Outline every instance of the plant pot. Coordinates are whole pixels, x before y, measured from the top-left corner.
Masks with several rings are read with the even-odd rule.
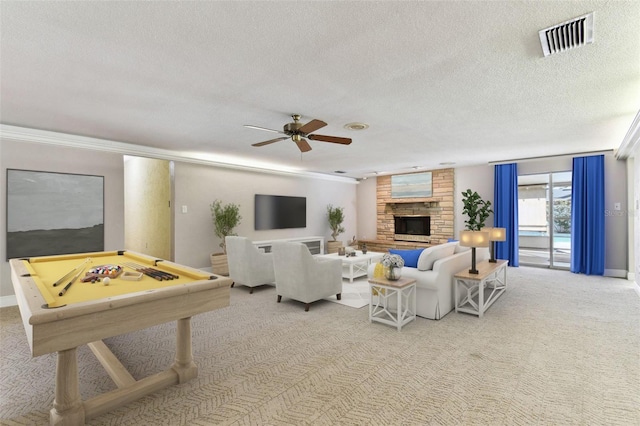
[[[212,272],[217,275],[228,276],[229,274],[227,255],[224,253],[214,253],[210,255],[212,267]]]
[[[327,244],[327,251],[329,254],[334,253],[338,253],[339,249],[343,247],[343,243],[340,241],[328,241]]]

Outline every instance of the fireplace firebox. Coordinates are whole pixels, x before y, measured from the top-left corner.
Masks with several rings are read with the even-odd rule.
[[[426,242],[430,241],[430,216],[416,215],[404,215],[402,216],[394,216],[394,232],[395,230],[394,239],[397,241],[419,241]]]

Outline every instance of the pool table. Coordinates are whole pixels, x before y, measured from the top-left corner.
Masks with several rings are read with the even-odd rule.
[[[40,257],[10,260],[11,276],[32,356],[57,352],[55,401],[50,413],[50,424],[63,425],[81,425],[87,420],[170,385],[185,382],[197,376],[197,366],[193,363],[191,340],[191,316],[229,306],[231,279],[130,251],[112,251]],[[177,321],[175,362],[167,370],[152,376],[136,381],[105,345],[102,339],[175,320]],[[85,401],[80,398],[76,347],[87,343],[119,388]],[[104,277],[94,282],[81,280],[91,271],[100,271],[109,276],[109,284],[105,285]],[[140,276],[141,269],[149,273]],[[169,273],[174,279],[165,279]]]

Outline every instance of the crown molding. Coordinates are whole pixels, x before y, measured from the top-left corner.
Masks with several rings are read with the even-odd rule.
[[[638,111],[632,123],[621,144],[616,153],[616,158],[621,160],[626,159],[633,156],[637,149],[640,145],[640,111]]]
[[[195,154],[181,152],[121,142],[63,133],[1,124],[0,125],[0,139],[10,140],[20,142],[28,142],[91,150],[172,161],[177,161],[216,167],[236,169],[245,171],[332,181],[347,183],[358,184],[358,180],[353,178],[303,171],[287,170],[227,162],[204,158]]]
[[[545,156],[511,159],[507,160],[493,161],[488,162],[489,165],[502,165],[514,163],[519,163],[542,160],[569,157],[591,156],[598,155],[610,155],[614,154],[614,149],[609,149],[605,150],[593,151],[579,152],[575,152],[563,154],[557,154]]]

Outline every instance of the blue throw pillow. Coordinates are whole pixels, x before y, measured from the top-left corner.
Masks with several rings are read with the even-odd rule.
[[[417,268],[418,258],[419,260],[420,255],[424,249],[406,250],[393,249],[389,249],[389,253],[399,255],[403,258],[405,267],[410,267]]]

